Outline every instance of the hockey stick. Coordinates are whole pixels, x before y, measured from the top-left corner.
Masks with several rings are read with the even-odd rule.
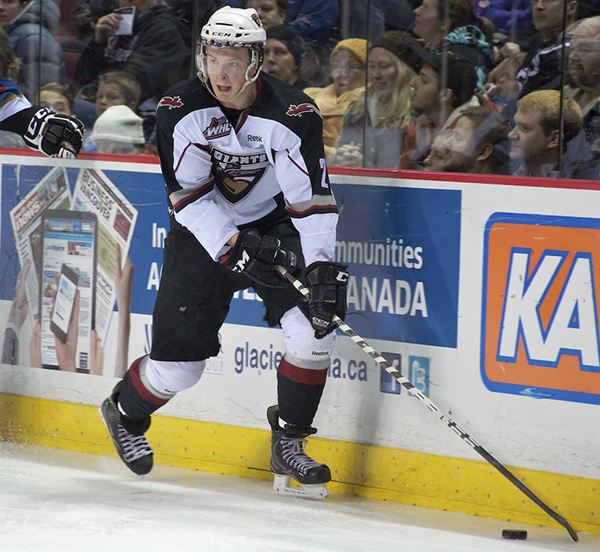
[[[537,496],[490,453],[480,445],[467,433],[454,422],[449,416],[444,413],[427,397],[417,390],[411,382],[407,379],[384,358],[358,335],[338,316],[334,315],[334,321],[340,329],[403,386],[407,389],[410,394],[421,401],[429,410],[435,414],[442,423],[451,429],[476,452],[493,466],[522,492],[551,517],[566,529],[576,543],[579,539],[577,534],[566,519],[553,510]],[[308,300],[309,290],[296,278],[283,267],[277,265],[276,270],[290,282]]]

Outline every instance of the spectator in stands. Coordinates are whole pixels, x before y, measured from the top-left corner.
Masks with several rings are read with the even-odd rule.
[[[135,78],[130,74],[124,71],[110,71],[100,75],[96,97],[96,111],[98,118],[109,106],[120,105],[125,105],[133,110],[137,109],[140,103],[141,93],[141,87]]]
[[[443,130],[435,137],[427,155],[423,162],[424,170],[426,171],[441,172],[445,172],[450,160],[449,151],[445,143],[451,133],[451,130]]]
[[[114,105],[109,107],[99,116],[94,125],[91,139],[97,147],[98,153],[111,154],[137,155],[142,153],[145,141],[142,118],[126,105]]]
[[[245,5],[246,8],[252,8],[256,9],[265,30],[275,26],[284,25],[286,20],[287,12],[288,0],[246,0]]]
[[[9,36],[14,53],[23,61],[17,81],[22,92],[27,97],[36,97],[39,87],[50,82],[58,82],[66,85],[66,71],[61,48],[51,33],[57,29],[60,18],[60,11],[57,4],[52,1],[42,2],[38,0],[25,1],[19,0],[3,0],[0,4],[0,24]]]
[[[520,90],[519,97],[523,97],[533,91],[543,89],[558,89],[560,85],[560,76],[562,45],[558,38],[563,29],[563,23],[567,26],[571,25],[575,20],[578,4],[576,0],[534,0],[533,5],[533,21],[536,33],[525,58],[517,74]],[[563,12],[566,4],[566,21],[563,21]],[[567,40],[566,47],[570,46]]]
[[[420,61],[414,50],[419,48],[417,40],[411,35],[402,31],[388,31],[371,41],[368,59],[368,76],[369,80],[365,101],[364,94],[351,104],[345,118],[334,163],[342,166],[394,168],[400,155],[403,133],[411,118],[410,84],[420,66]]]
[[[109,107],[117,105],[124,105],[133,111],[137,110],[140,103],[141,89],[139,84],[132,75],[124,71],[110,71],[100,75],[95,101],[96,111],[96,117],[99,118]],[[92,132],[87,134],[84,140],[84,150],[90,152],[96,152],[97,150],[93,136],[93,129]]]
[[[323,118],[323,136],[326,154],[328,162],[332,162],[335,156],[344,116],[353,102],[364,97],[365,73],[367,53],[367,41],[363,39],[353,38],[338,42],[331,54],[330,70],[333,83],[323,88],[307,88],[303,91],[310,96],[316,103]]]
[[[509,136],[511,144],[510,155],[511,161],[522,164],[514,174],[541,177],[554,177],[598,180],[600,173],[600,153],[592,151],[582,131],[583,123],[581,108],[573,99],[563,95],[563,104],[561,109],[561,92],[553,90],[534,91],[520,99],[514,121],[515,125]],[[563,115],[563,140],[560,139],[560,111]],[[558,154],[562,142],[562,155]]]
[[[509,122],[503,119],[499,112],[482,106],[470,107],[463,111],[438,147],[442,149],[442,153],[432,151],[424,162],[425,168],[429,170],[441,170],[447,172],[455,172],[485,174],[508,174],[508,165],[507,144],[509,129]],[[444,160],[440,168],[428,169],[428,165],[434,165],[440,157]]]
[[[488,18],[493,24],[496,32],[511,37],[519,33],[523,33],[528,31],[533,27],[532,12],[532,0],[472,0],[473,7],[475,15]]]
[[[43,107],[47,107],[60,114],[69,115],[73,115],[74,103],[74,94],[66,87],[58,83],[49,83],[41,87],[37,104]]]
[[[600,139],[600,16],[580,20],[566,30],[571,38],[571,45],[568,63],[568,73],[570,85],[566,87],[565,93],[571,97],[578,103],[582,110],[584,129],[588,142],[592,143]]]
[[[422,5],[414,11],[415,17],[415,25],[413,31],[417,36],[424,40],[428,49],[433,53],[441,53],[451,48],[454,53],[468,60],[475,66],[477,73],[477,90],[481,89],[485,83],[488,74],[495,64],[494,50],[491,44],[493,32],[493,26],[488,19],[475,17],[470,0],[423,0]]]
[[[185,23],[176,17],[167,6],[160,4],[158,0],[132,0],[128,3],[136,7],[136,13],[131,34],[125,35],[114,35],[122,20],[122,15],[114,12],[99,18],[94,30],[94,38],[82,53],[77,65],[76,79],[79,86],[86,85],[96,80],[101,73],[110,70],[124,70],[132,74],[140,84],[142,92],[141,101],[151,98],[157,99],[173,84],[188,77],[189,73],[191,49],[189,41],[189,31]]]
[[[119,0],[85,0],[78,3],[73,10],[71,18],[76,30],[76,36],[74,40],[68,40],[61,42],[61,46],[64,52],[76,53],[80,54],[94,37],[94,29],[99,18],[112,12],[119,7]]]
[[[271,27],[267,30],[267,40],[265,45],[263,71],[264,71],[289,84],[302,89],[309,84],[306,80],[311,80],[308,71],[314,69],[310,63],[311,55],[310,49],[303,39],[290,27],[286,25]]]
[[[412,82],[412,106],[417,111],[417,115],[408,127],[404,137],[403,151],[400,160],[400,169],[417,169],[429,152],[430,147],[439,132],[449,127],[452,123],[467,107],[479,105],[488,102],[474,95],[477,79],[475,68],[472,63],[450,52],[446,55],[432,54],[422,51],[416,51],[424,63],[418,75]],[[442,71],[447,68],[444,85]]]

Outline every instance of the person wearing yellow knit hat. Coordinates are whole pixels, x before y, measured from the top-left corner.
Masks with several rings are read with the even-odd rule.
[[[359,38],[351,38],[339,41],[331,53],[330,62],[330,72],[333,83],[323,88],[307,88],[303,91],[315,101],[323,117],[323,137],[327,161],[333,161],[344,118],[349,106],[364,93],[365,77],[365,67],[367,55],[367,41]]]

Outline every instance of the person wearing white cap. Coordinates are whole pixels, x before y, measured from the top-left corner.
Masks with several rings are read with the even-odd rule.
[[[143,130],[143,121],[130,107],[123,105],[116,105],[108,108],[99,116],[94,125],[91,140],[98,148],[98,153],[110,154],[122,154],[131,155],[140,154],[142,147],[145,142]]]

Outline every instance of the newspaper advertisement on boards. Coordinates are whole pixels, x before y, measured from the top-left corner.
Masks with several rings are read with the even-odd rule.
[[[84,169],[79,172],[73,195],[72,210],[94,213],[98,220],[98,233],[96,289],[95,328],[101,344],[104,344],[108,332],[116,298],[116,278],[118,258],[123,263],[128,253],[137,218],[138,212],[127,199],[101,170],[91,169]]]

